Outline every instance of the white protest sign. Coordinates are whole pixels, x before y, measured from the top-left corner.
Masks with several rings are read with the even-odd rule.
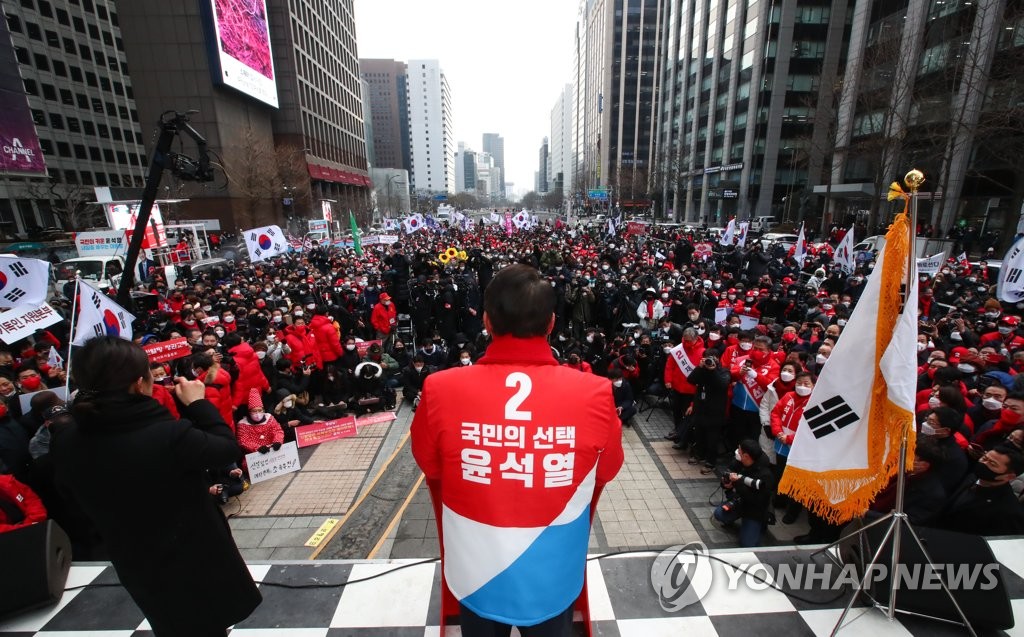
[[[944,252],[925,258],[917,259],[917,267],[919,274],[922,274],[934,277],[945,261],[945,253]]]
[[[739,314],[740,324],[740,330],[750,330],[756,328],[759,323],[759,319],[755,317]]]
[[[288,473],[300,471],[301,467],[296,442],[290,442],[281,446],[279,450],[263,454],[257,451],[246,455],[246,463],[249,473],[250,481],[253,485]]]
[[[63,320],[62,316],[47,303],[43,303],[40,307],[24,306],[15,308],[0,314],[0,340],[8,344],[12,344],[35,333],[35,331],[59,322]]]
[[[720,325],[724,325],[728,317],[732,312],[732,308],[728,307],[720,307],[715,309],[715,315],[714,319],[716,324]]]

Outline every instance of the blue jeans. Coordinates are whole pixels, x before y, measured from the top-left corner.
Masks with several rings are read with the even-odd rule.
[[[739,534],[740,547],[755,547],[760,545],[761,539],[764,529],[764,524],[759,520],[747,518],[741,518],[738,510],[735,509],[725,510],[721,504],[715,509],[713,514],[716,520],[723,524],[728,525],[734,524],[736,521],[740,521]]]

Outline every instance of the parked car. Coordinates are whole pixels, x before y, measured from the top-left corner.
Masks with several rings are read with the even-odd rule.
[[[795,234],[779,233],[765,233],[759,240],[765,249],[774,244],[782,245],[787,251],[797,243],[799,236]]]

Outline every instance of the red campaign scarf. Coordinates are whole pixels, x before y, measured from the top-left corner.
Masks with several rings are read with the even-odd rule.
[[[751,378],[745,373],[742,373],[739,381],[746,387],[757,404],[760,404],[765,394],[765,390],[757,383],[757,377]],[[760,375],[763,370],[769,367],[767,363],[754,368]],[[749,358],[749,356],[745,356],[735,361],[742,366],[743,362]]]
[[[654,312],[654,305],[657,299],[647,300],[647,318],[652,320]]]

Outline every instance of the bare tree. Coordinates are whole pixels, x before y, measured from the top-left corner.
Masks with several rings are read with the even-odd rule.
[[[234,192],[245,201],[244,218],[240,220],[242,227],[258,226],[262,211],[268,209],[281,192],[282,181],[278,165],[279,156],[272,142],[259,136],[252,127],[248,126],[244,131],[237,150],[229,164],[223,167]]]
[[[25,191],[31,199],[49,201],[50,210],[60,223],[63,229],[67,231],[76,231],[96,225],[102,218],[102,210],[96,205],[92,205],[88,203],[92,197],[92,189],[75,184],[64,184],[52,176],[40,181],[36,180],[29,181]]]

